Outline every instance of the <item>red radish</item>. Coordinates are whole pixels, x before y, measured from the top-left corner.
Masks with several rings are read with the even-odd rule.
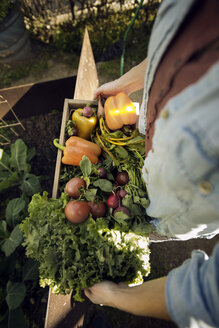
[[[112,192],[109,196],[107,200],[107,203],[108,207],[113,208],[117,208],[119,205],[119,199],[116,193],[114,192]]]
[[[122,212],[128,216],[130,216],[130,212],[129,209],[123,206],[121,206],[117,207],[114,211],[114,214],[118,212]]]
[[[125,171],[121,172],[119,172],[116,176],[116,182],[121,186],[122,186],[126,185],[129,181],[129,176],[127,172]]]
[[[119,190],[117,194],[118,194],[119,198],[124,198],[125,197],[127,193],[126,190]]]
[[[85,106],[83,109],[83,116],[87,117],[91,117],[93,114],[93,109],[89,106]]]
[[[107,173],[105,168],[101,167],[98,168],[99,176],[101,178],[106,178]]]

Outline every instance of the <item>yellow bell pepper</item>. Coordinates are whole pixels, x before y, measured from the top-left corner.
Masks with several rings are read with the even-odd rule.
[[[105,116],[105,118],[108,128],[112,130],[121,129],[123,125],[131,125],[136,123],[138,118],[137,116],[136,109],[133,103],[129,97],[125,94],[126,93],[121,92],[116,95],[117,96],[112,96],[108,98],[107,99],[104,106]]]
[[[72,116],[72,120],[75,121],[76,126],[78,133],[78,137],[80,137],[84,139],[89,140],[92,132],[95,128],[97,123],[97,118],[96,116],[86,117],[82,115],[83,110],[84,109],[80,108],[76,110],[75,110]]]

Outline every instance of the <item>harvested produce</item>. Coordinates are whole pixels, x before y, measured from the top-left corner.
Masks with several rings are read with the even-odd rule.
[[[118,213],[116,212],[121,212],[127,215],[128,216],[130,216],[130,212],[128,208],[123,206],[121,206],[117,207],[114,211],[114,214]]]
[[[90,213],[90,208],[87,202],[83,201],[79,201],[73,200],[69,202],[68,202],[66,206],[65,205],[65,210],[64,210],[66,218],[71,222],[76,223],[81,223],[85,221],[88,217]]]
[[[89,208],[90,206],[92,216],[93,218],[104,217],[106,213],[107,210],[106,205],[104,202],[98,202],[100,203],[94,202],[88,202]]]
[[[107,203],[108,207],[113,208],[117,208],[119,205],[119,199],[116,193],[114,192],[112,192],[109,196],[107,200]]]
[[[58,143],[58,139],[55,139],[53,143],[58,148],[64,152],[64,155],[62,159],[62,163],[68,165],[80,165],[80,162],[83,156],[85,155],[89,158],[92,163],[97,163],[98,161],[98,157],[100,156],[101,152],[101,148],[96,144],[92,142],[86,140],[79,137],[74,136],[69,138],[66,142],[66,146],[63,146]]]
[[[86,187],[86,183],[85,182],[82,178],[76,177],[68,181],[65,187],[65,190],[67,194],[71,197],[76,199],[79,198],[80,194],[80,188],[84,188]]]
[[[91,117],[94,113],[93,109],[89,106],[85,106],[83,109],[82,114],[83,112],[83,116],[87,117]]]
[[[124,125],[131,125],[136,123],[138,118],[137,116],[136,109],[133,103],[129,97],[128,97],[125,93],[121,92],[114,96],[107,98],[104,105],[105,117],[107,125],[111,130],[121,129]]]
[[[106,178],[107,173],[105,168],[101,167],[98,168],[99,177],[102,178]]]
[[[20,226],[24,236],[24,242],[23,244],[26,248],[26,255],[39,261],[40,283],[41,287],[50,286],[55,294],[64,294],[73,292],[74,300],[83,301],[81,293],[83,289],[92,286],[92,285],[105,279],[113,281],[117,283],[124,281],[132,283],[139,283],[143,281],[143,278],[149,274],[150,270],[149,253],[150,254],[148,237],[143,236],[131,229],[126,230],[110,217],[93,219],[90,214],[87,220],[80,224],[75,224],[67,221],[63,209],[67,201],[66,194],[63,193],[59,199],[54,199],[48,198],[48,194],[44,191],[43,195],[37,194],[34,195],[29,205],[29,216],[24,220]]]
[[[127,172],[125,171],[121,172],[119,172],[116,177],[116,182],[121,186],[122,186],[126,185],[129,181],[129,176]]]
[[[117,195],[120,197],[118,198],[123,198],[127,195],[127,191],[122,189],[121,191],[120,189],[117,193]]]
[[[78,133],[77,135],[82,138],[89,140],[91,138],[91,134],[95,128],[97,124],[97,118],[94,114],[92,117],[93,112],[92,108],[87,106],[84,109],[80,108],[74,111],[72,117],[72,119],[75,123]]]
[[[149,202],[145,185],[142,176],[142,169],[145,153],[145,139],[133,125],[126,125],[126,120],[119,131],[111,131],[104,118],[100,116],[98,124],[91,133],[92,142],[78,137],[72,137],[67,140],[66,147],[59,145],[57,140],[53,141],[56,146],[64,151],[62,162],[62,172],[60,176],[59,187],[60,198],[56,199],[49,198],[46,192],[34,195],[28,209],[28,216],[20,227],[23,232],[27,256],[39,261],[40,281],[41,286],[50,286],[55,293],[62,294],[73,292],[73,299],[82,301],[81,291],[103,280],[110,280],[115,282],[141,283],[150,271],[149,252],[149,233],[153,230],[147,219],[146,210]],[[91,112],[87,107],[82,117],[87,119]],[[71,134],[74,127],[74,121],[68,126]],[[69,187],[76,188],[77,195]],[[127,115],[130,110],[126,110],[123,114]],[[133,124],[129,120],[128,124]],[[78,186],[76,181],[80,182]]]

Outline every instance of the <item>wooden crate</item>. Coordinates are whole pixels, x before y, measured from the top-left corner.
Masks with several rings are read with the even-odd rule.
[[[67,120],[70,118],[70,113],[72,109],[76,109],[85,107],[88,103],[92,106],[93,106],[97,107],[98,105],[97,101],[84,100],[66,99],[65,98],[64,105],[62,119],[61,127],[60,131],[59,142],[61,145],[65,145],[65,129]],[[55,170],[53,186],[52,194],[52,198],[58,198],[59,180],[61,168],[61,161],[63,154],[63,153],[59,148],[57,151],[56,167]]]

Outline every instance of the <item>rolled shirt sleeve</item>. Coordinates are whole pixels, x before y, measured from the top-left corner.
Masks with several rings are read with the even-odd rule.
[[[183,265],[178,268],[171,271],[168,276],[166,287],[166,299],[168,311],[171,317],[179,327],[190,327],[194,328],[219,327],[219,242],[215,248],[213,254],[209,259],[203,251],[193,251],[191,259],[184,262]]]

